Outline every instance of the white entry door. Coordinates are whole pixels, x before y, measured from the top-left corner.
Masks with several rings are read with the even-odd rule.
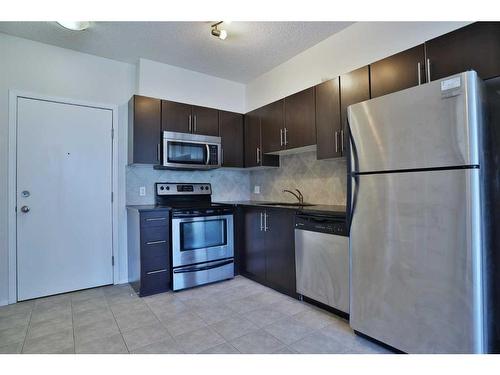
[[[17,276],[19,301],[44,296],[113,283],[112,250],[112,204],[111,200],[112,184],[112,110],[18,97],[17,102]]]

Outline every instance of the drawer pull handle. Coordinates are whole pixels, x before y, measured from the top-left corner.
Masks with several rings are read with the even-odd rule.
[[[168,242],[165,240],[159,240],[157,241],[152,241],[146,242],[146,245],[149,245],[160,244]]]
[[[160,218],[146,218],[145,221],[162,221],[167,219],[163,217],[162,217]]]
[[[145,273],[148,275],[160,273],[166,272],[168,270],[166,269],[162,269],[160,270],[152,271]]]

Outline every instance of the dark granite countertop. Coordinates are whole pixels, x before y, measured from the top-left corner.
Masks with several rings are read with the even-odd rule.
[[[158,206],[154,204],[149,204],[151,205],[127,205],[126,208],[128,209],[140,211],[145,211],[164,210],[169,210],[169,208],[167,207],[158,207]]]
[[[247,201],[219,201],[215,203],[231,205],[236,206],[251,206],[272,208],[289,209],[294,210],[301,213],[322,214],[327,214],[335,216],[346,217],[346,206],[336,205],[323,205],[301,206],[296,206],[268,205],[266,201],[256,201],[251,200]]]

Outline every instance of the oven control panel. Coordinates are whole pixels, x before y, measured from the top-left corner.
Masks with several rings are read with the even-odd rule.
[[[212,192],[210,183],[156,183],[156,194],[159,195],[210,195]]]

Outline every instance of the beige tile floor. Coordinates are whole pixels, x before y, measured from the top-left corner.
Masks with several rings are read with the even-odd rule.
[[[337,353],[389,353],[385,349],[354,334],[347,322],[323,310],[281,294],[240,276],[232,280],[175,293],[169,292],[139,299],[128,284],[91,289],[23,302],[0,308],[0,353]]]

